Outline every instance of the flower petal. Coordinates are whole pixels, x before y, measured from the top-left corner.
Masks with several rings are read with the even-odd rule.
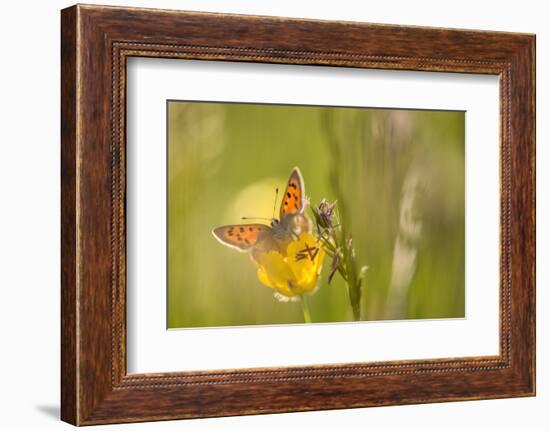
[[[276,287],[272,285],[270,280],[265,271],[264,267],[260,266],[258,266],[257,272],[257,276],[260,281],[261,282],[265,285],[271,288],[275,289]]]
[[[261,282],[269,287],[276,289],[282,294],[286,296],[293,296],[294,294],[290,287],[296,285],[296,280],[292,271],[286,261],[280,253],[272,250],[266,253],[263,253],[258,256],[259,263],[258,268],[258,277]]]
[[[321,270],[324,257],[324,250],[313,235],[306,233],[300,235],[299,239],[290,243],[287,249],[288,265],[294,274],[299,291],[298,294],[301,294],[313,291],[317,285],[318,276]]]

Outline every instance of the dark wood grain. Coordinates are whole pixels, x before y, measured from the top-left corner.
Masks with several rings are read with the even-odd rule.
[[[62,419],[75,425],[356,407],[533,395],[535,391],[535,194],[534,89],[535,39],[533,35],[320,21],[91,6],[76,6],[62,11],[62,411]],[[501,225],[500,354],[495,357],[442,358],[429,360],[279,368],[126,375],[125,323],[126,273],[125,248],[126,58],[136,56],[369,68],[494,74],[500,76],[501,134],[501,219],[494,222]]]
[[[76,8],[67,9],[62,15],[61,26],[61,254],[62,258],[61,275],[61,312],[62,316],[61,325],[61,416],[63,420],[72,423],[78,422],[77,407],[77,336],[76,257],[76,109],[77,102],[76,97],[76,64],[77,60],[76,43]]]

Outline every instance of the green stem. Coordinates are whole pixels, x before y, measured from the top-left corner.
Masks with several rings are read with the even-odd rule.
[[[302,309],[305,323],[312,323],[309,307],[307,303],[306,299],[303,295],[301,296],[300,297],[300,302]]]

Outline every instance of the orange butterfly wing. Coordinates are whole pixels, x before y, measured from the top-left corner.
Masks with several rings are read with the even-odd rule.
[[[286,186],[280,208],[279,220],[282,220],[284,215],[301,213],[304,209],[305,195],[305,191],[304,182],[299,168],[295,167],[292,171]]]
[[[215,238],[223,244],[227,246],[243,252],[248,250],[255,246],[263,237],[272,230],[269,226],[261,224],[243,224],[239,225],[228,225],[215,228],[212,232]]]

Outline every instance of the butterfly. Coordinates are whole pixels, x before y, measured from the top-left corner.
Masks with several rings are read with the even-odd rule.
[[[280,206],[279,218],[272,217],[269,225],[257,223],[228,225],[216,227],[212,232],[214,237],[222,244],[241,252],[252,251],[253,257],[258,253],[273,250],[282,251],[286,243],[296,238],[302,233],[310,231],[311,221],[305,213],[308,202],[305,193],[305,188],[303,178],[299,168],[295,167],[292,171],[286,185]]]

